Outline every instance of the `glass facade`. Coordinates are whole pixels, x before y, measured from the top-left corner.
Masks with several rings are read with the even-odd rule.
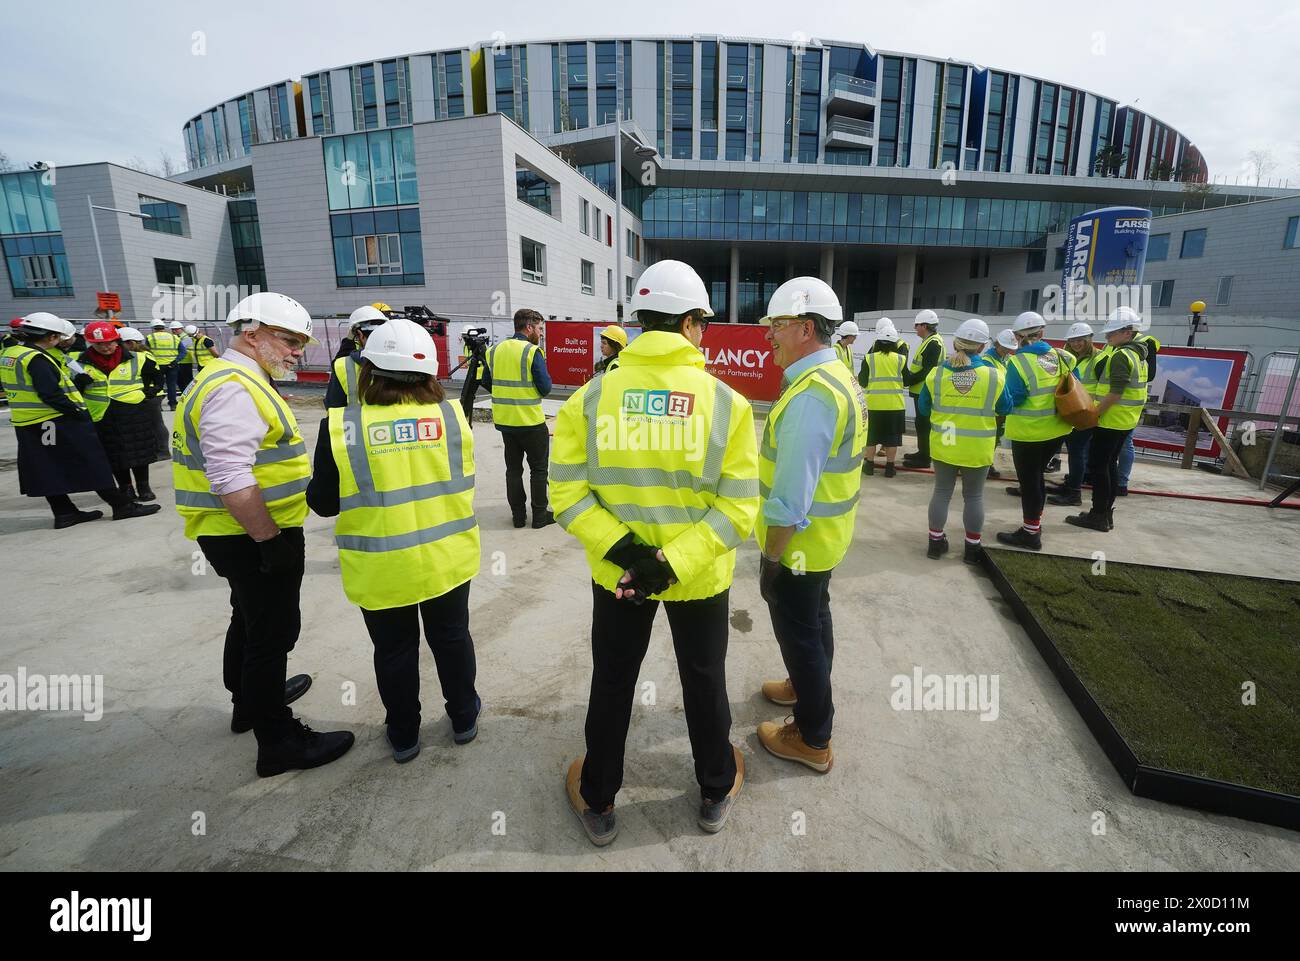
[[[730,161],[742,161],[746,159],[747,143],[746,139],[748,110],[749,60],[749,46],[744,44],[728,44],[725,76],[726,98],[724,111],[725,141],[723,159]]]
[[[983,163],[983,170],[1009,172],[1011,168],[1012,152],[1012,140],[1016,118],[1016,106],[1019,90],[1019,76],[990,72],[988,80],[987,106]]]
[[[143,229],[180,236],[184,234],[184,206],[175,203],[141,195],[139,199],[140,212],[148,216],[141,221]]]
[[[322,140],[329,209],[334,210],[391,206],[418,203],[419,199],[414,157],[413,128],[400,128],[326,138]]]
[[[422,242],[418,207],[331,214],[330,221],[337,283],[339,287],[366,287],[424,285]]]
[[[353,91],[353,112],[354,126],[360,130],[370,130],[378,127],[378,104],[374,66],[372,63],[352,67],[351,72]]]
[[[464,85],[462,57],[460,52],[443,54],[442,58],[446,106],[446,117],[453,118],[465,116]]]
[[[242,287],[266,290],[267,286],[256,200],[237,200],[229,202],[228,207],[238,284]]]
[[[40,170],[0,175],[0,238],[11,289],[15,297],[71,296],[73,292],[58,212],[53,197],[53,188]]]
[[[700,144],[700,160],[718,160],[719,134],[718,71],[718,41],[701,41],[701,79],[700,102],[701,127]]]
[[[516,168],[516,179],[517,199],[549,215],[552,211],[551,183],[536,172],[526,167],[520,167]]]
[[[618,56],[617,43],[613,41],[596,43],[596,73],[595,77],[596,93],[596,125],[615,122],[618,118],[617,104],[618,96]]]
[[[877,166],[886,167],[898,166],[905,167],[910,166],[910,138],[916,67],[916,60],[908,58],[882,57],[881,62],[880,106],[877,147]]]
[[[522,45],[513,47],[507,46],[493,53],[493,65],[495,92],[494,109],[513,120],[525,129],[531,130],[529,114],[527,48]]]
[[[1167,260],[1170,241],[1170,234],[1166,233],[1149,236],[1147,248],[1146,262],[1155,262]]]
[[[694,68],[694,43],[689,41],[674,41],[671,45],[671,128],[672,132],[671,155],[673,159],[692,159]]]
[[[1206,227],[1198,229],[1185,231],[1182,236],[1180,252],[1180,259],[1198,258],[1203,256],[1207,233]]]
[[[615,188],[613,179],[614,173],[614,165],[613,161],[579,164],[578,169],[581,174],[597,186],[604,192],[612,198],[615,194]],[[625,207],[627,201],[625,196]]]

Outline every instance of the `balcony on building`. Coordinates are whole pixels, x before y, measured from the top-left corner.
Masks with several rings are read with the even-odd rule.
[[[826,147],[869,147],[874,145],[875,133],[873,122],[840,116],[833,116],[828,121],[826,127]]]
[[[876,98],[876,86],[875,82],[854,77],[848,74],[838,73],[831,76],[829,83],[827,106],[828,113],[832,115],[840,115],[862,119],[869,117],[874,110]]]

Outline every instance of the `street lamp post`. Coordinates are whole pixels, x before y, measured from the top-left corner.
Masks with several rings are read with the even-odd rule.
[[[100,240],[94,211],[101,210],[123,214],[143,220],[152,219],[152,215],[140,212],[105,206],[94,205],[89,194],[86,197],[98,262],[101,275],[102,290],[108,292],[108,284]],[[108,311],[110,322],[113,318],[113,311]]]
[[[1203,329],[1201,316],[1206,308],[1206,304],[1202,301],[1198,300],[1191,303],[1189,308],[1191,312],[1190,325],[1190,331],[1187,346],[1191,347],[1195,346],[1195,337],[1198,332]]]

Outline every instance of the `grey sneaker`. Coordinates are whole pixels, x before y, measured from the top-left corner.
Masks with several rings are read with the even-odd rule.
[[[618,831],[613,805],[603,812],[597,812],[587,806],[580,793],[581,775],[584,758],[580,757],[571,763],[566,778],[566,793],[571,807],[579,819],[590,841],[597,846],[606,846],[616,838]]]
[[[744,782],[744,762],[739,750],[733,746],[736,765],[736,776],[732,790],[722,799],[715,801],[702,799],[697,821],[702,829],[709,833],[718,833],[723,829]]]

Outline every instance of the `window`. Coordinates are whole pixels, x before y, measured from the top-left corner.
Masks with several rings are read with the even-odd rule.
[[[1159,283],[1155,306],[1158,307],[1170,307],[1172,304],[1174,280],[1166,280]]]
[[[1035,288],[1025,291],[1023,302],[1023,310],[1037,311],[1039,304],[1040,289]]]
[[[1065,259],[1065,250],[1064,246],[1058,246],[1054,252],[1054,271],[1060,271],[1064,269]]]
[[[355,256],[356,272],[359,277],[387,274],[402,274],[402,265],[399,236],[395,234],[353,236],[352,240]]]
[[[634,290],[634,278],[630,276],[625,276],[625,299],[630,303]]]
[[[1284,249],[1295,249],[1300,246],[1300,238],[1297,237],[1300,232],[1300,216],[1295,216],[1288,219],[1283,245]]]
[[[601,238],[602,215],[599,208],[594,208],[593,230],[592,235],[596,241],[600,242]]]
[[[1198,258],[1203,256],[1207,232],[1206,228],[1196,229],[1183,232],[1180,254],[1180,258]]]
[[[417,286],[424,285],[424,263],[418,207],[383,209],[352,213],[333,214],[330,219],[337,283],[339,287]]]
[[[967,295],[966,304],[966,310],[973,314],[978,313],[979,311],[980,294],[976,292]]]
[[[957,306],[957,294],[950,294],[946,296],[945,303],[945,308],[948,309],[955,310]]]
[[[20,258],[23,272],[23,278],[28,288],[32,289],[56,287],[60,285],[58,280],[54,257],[50,255],[28,255]]]
[[[979,278],[980,264],[980,259],[977,255],[970,258],[969,278],[974,279]]]
[[[184,207],[175,203],[141,195],[139,199],[140,212],[148,216],[142,220],[143,229],[178,235],[184,235],[183,223]]]
[[[328,201],[330,211],[418,203],[419,198],[414,153],[413,128],[407,127],[326,138],[322,141]]]
[[[605,238],[606,246],[612,247],[614,233],[614,229],[611,215],[605,215]]]
[[[579,228],[581,233],[585,235],[589,233],[589,221],[590,205],[588,201],[580,198]]]
[[[607,269],[607,299],[614,299],[613,270],[611,269]]]
[[[580,263],[580,288],[582,293],[590,295],[594,295],[594,265],[591,261],[582,260]]]
[[[1046,267],[1046,250],[1030,250],[1027,255],[1027,260],[1026,273],[1037,273],[1045,271]]]
[[[1150,236],[1148,240],[1146,262],[1165,261],[1168,257],[1170,234],[1166,233]]]
[[[1228,305],[1230,302],[1233,280],[1233,276],[1224,276],[1219,279],[1216,300],[1216,306]]]
[[[517,198],[527,204],[548,215],[552,213],[551,183],[535,171],[519,164],[516,170],[517,192]]]
[[[542,284],[546,284],[545,275],[545,246],[527,238],[521,238],[522,278],[526,281]]]
[[[993,294],[994,304],[992,309],[992,313],[999,314],[1003,313],[1005,309],[1006,290],[998,290]]]
[[[195,285],[195,264],[155,258],[154,263],[157,283],[161,285]]]

